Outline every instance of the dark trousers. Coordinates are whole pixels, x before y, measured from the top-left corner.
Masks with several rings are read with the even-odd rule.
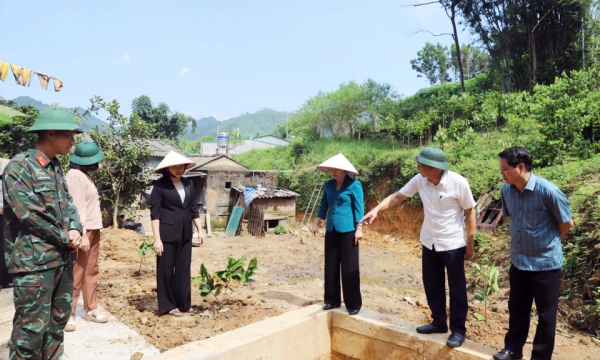
[[[447,323],[445,281],[447,271],[450,302],[450,329],[452,333],[466,334],[466,328],[465,324],[468,311],[468,303],[466,287],[466,281],[464,265],[464,258],[466,247],[447,251],[435,251],[435,246],[432,251],[422,245],[422,274],[425,291],[429,307],[432,313],[433,325],[438,327],[447,328]]]
[[[354,244],[355,240],[355,231],[340,233],[334,230],[325,234],[325,269],[324,302],[327,304],[337,305],[341,304],[340,279],[340,267],[343,292],[343,296],[346,308],[349,310],[359,310],[362,305],[362,301],[360,289],[359,260],[359,246]]]
[[[187,311],[191,306],[191,272],[190,268],[191,264],[191,241],[168,242],[163,242],[164,249],[162,256],[157,256],[157,284],[158,306],[158,311],[168,311],[177,308]]]
[[[8,271],[5,260],[4,249],[4,245],[3,228],[4,224],[3,215],[0,215],[0,287],[7,287],[12,281],[12,275],[9,274]]]
[[[558,305],[560,284],[562,276],[561,269],[545,271],[522,271],[512,265],[509,272],[510,291],[509,302],[509,329],[505,337],[505,348],[521,354],[529,332],[531,310],[533,301],[535,302],[539,318],[535,336],[533,341],[532,360],[551,359],[555,342],[556,320]]]
[[[73,286],[73,270],[71,264],[68,264],[45,270],[34,272],[21,272],[14,275],[14,298],[15,312],[10,344],[10,360],[31,359],[43,359],[54,360],[62,357],[64,350],[64,330],[71,313]]]

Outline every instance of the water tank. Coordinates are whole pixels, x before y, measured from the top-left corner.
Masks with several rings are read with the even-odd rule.
[[[221,148],[228,148],[229,144],[230,136],[229,134],[225,132],[222,132],[218,134],[217,143],[218,147]]]

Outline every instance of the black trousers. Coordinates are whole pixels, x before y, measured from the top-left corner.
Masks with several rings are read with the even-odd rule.
[[[521,354],[529,332],[531,310],[533,301],[535,302],[539,318],[535,336],[533,341],[532,360],[551,359],[555,342],[556,320],[559,297],[559,291],[562,274],[561,269],[545,271],[522,271],[512,265],[509,272],[510,291],[509,302],[509,329],[505,337],[505,348]]]
[[[157,256],[157,284],[158,306],[158,311],[168,311],[177,308],[187,311],[191,306],[191,272],[190,268],[191,264],[191,241],[168,242],[163,242],[164,249],[162,256]]]
[[[4,224],[3,215],[0,215],[0,286],[5,287],[12,282],[12,276],[8,272],[5,260],[4,249],[4,245],[3,228]]]
[[[349,310],[359,310],[362,305],[362,299],[360,289],[359,258],[359,246],[354,244],[355,238],[355,231],[340,233],[334,230],[331,232],[326,232],[325,239],[325,271],[324,300],[325,304],[341,305],[340,276],[341,271],[341,276],[345,306]]]
[[[464,265],[464,258],[466,247],[447,251],[435,251],[435,247],[431,250],[422,245],[422,274],[425,291],[429,307],[432,313],[433,325],[438,327],[447,328],[447,322],[446,303],[445,280],[447,271],[450,302],[450,329],[452,333],[466,334],[466,328],[465,324],[468,311],[468,303],[466,287],[466,281]]]

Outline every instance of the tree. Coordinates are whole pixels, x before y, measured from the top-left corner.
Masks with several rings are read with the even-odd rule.
[[[499,75],[503,91],[508,92],[516,90],[531,90],[535,84],[550,84],[563,72],[583,68],[582,54],[586,51],[581,47],[589,38],[589,34],[583,32],[585,19],[590,17],[591,0],[474,0],[472,1],[458,1],[457,6],[468,27],[477,35],[489,54],[494,68]]]
[[[188,124],[191,123],[192,127],[192,132],[195,132],[196,126],[196,121],[191,117],[181,113],[176,112],[172,112],[167,104],[163,102],[159,103],[158,106],[154,107],[151,100],[148,96],[143,95],[137,98],[132,101],[132,112],[149,124],[155,125],[155,131],[153,135],[158,138],[169,139],[174,140],[184,134]]]
[[[486,52],[479,47],[465,44],[463,44],[460,51],[464,77],[464,80],[471,79],[479,74],[488,72],[490,68],[490,57]],[[455,80],[457,77],[457,73],[459,70],[458,57],[456,45],[453,44],[450,49],[449,57],[451,58],[450,67],[453,71],[455,75]]]
[[[135,202],[138,195],[148,188],[150,180],[150,170],[145,164],[152,153],[146,146],[146,142],[155,132],[154,126],[150,126],[134,112],[129,119],[119,113],[120,107],[117,101],[106,102],[101,98],[96,96],[90,100],[91,104],[84,116],[90,113],[98,114],[99,109],[108,112],[108,129],[100,130],[96,127],[87,133],[96,143],[105,155],[101,168],[92,174],[99,191],[100,200],[112,203],[113,212],[112,216],[114,228],[117,228],[117,214],[120,206],[127,206]]]
[[[0,105],[11,107],[27,115],[25,118],[15,118],[11,123],[0,125],[0,157],[7,158],[11,158],[17,154],[30,148],[37,141],[37,135],[34,133],[28,133],[27,129],[33,125],[39,113],[39,111],[32,105],[19,106],[12,100],[6,100],[0,96]]]
[[[418,77],[426,77],[432,86],[438,83],[448,83],[451,79],[447,73],[449,65],[449,62],[447,54],[447,48],[438,43],[434,45],[429,42],[427,42],[422,50],[417,53],[418,58],[410,61],[412,68],[419,73]]]

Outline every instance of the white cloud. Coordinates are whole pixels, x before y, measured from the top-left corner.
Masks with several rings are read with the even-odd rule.
[[[125,53],[124,53],[121,58],[120,57],[117,61],[117,63],[122,64],[130,64],[131,62],[131,56],[129,54]]]
[[[188,67],[184,67],[180,70],[179,75],[182,76],[186,75],[190,73],[190,69]]]

